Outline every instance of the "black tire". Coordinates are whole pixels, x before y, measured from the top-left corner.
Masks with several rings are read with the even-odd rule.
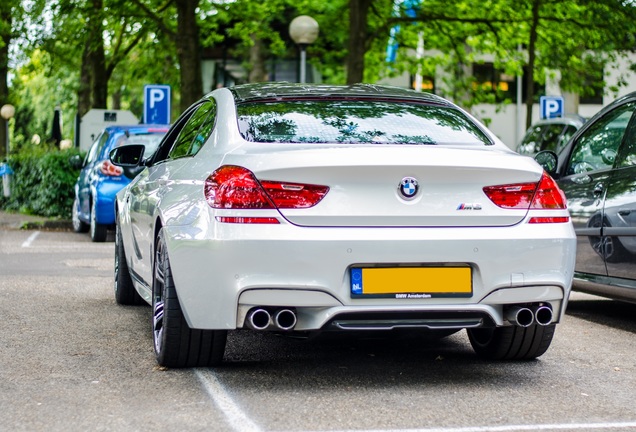
[[[173,279],[163,229],[158,236],[155,254],[153,277],[152,322],[153,340],[157,362],[162,366],[177,368],[186,367],[203,367],[219,365],[222,361],[226,345],[227,331],[219,330],[196,330],[189,327],[182,312]]]
[[[114,287],[115,299],[118,304],[125,305],[138,305],[145,304],[145,302],[135,289],[133,283],[128,267],[120,229],[118,221],[116,224],[115,243],[114,278]]]
[[[91,206],[90,227],[90,234],[92,242],[105,242],[107,235],[107,226],[102,224],[97,223],[96,218],[96,201],[94,198]]]
[[[79,200],[76,195],[73,203],[72,212],[72,225],[74,232],[79,233],[85,233],[89,231],[90,225],[84,222],[79,219]]]
[[[556,324],[544,326],[535,324],[528,327],[511,326],[505,327],[487,328],[467,329],[468,336],[471,344],[476,353],[481,357],[491,360],[532,360],[544,354],[550,346],[555,330]]]

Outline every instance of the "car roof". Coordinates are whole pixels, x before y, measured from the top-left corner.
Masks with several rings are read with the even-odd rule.
[[[587,121],[584,117],[574,114],[567,114],[563,117],[559,117],[544,119],[542,119],[532,124],[529,130],[536,126],[540,125],[551,124],[570,124],[579,127],[583,125]]]
[[[113,125],[105,127],[104,130],[110,133],[123,132],[147,132],[151,131],[158,132],[167,132],[169,129],[169,125],[149,124],[137,124],[135,125]]]
[[[233,93],[236,103],[259,101],[290,99],[343,98],[386,99],[391,99],[403,101],[409,101],[454,107],[451,103],[433,94],[396,87],[380,85],[363,84],[345,85],[311,84],[302,84],[282,82],[269,83],[245,84],[228,88]]]

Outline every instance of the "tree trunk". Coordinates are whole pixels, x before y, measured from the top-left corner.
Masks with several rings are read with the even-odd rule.
[[[103,7],[103,0],[92,0],[93,9],[89,21],[90,59],[90,65],[92,73],[91,87],[92,99],[92,108],[96,108],[107,109],[108,80],[106,70],[106,64],[103,37],[103,21],[102,17]]]
[[[2,23],[0,37],[2,41],[2,45],[0,48],[0,107],[8,103],[8,77],[9,45],[11,41],[12,18],[11,11],[11,6],[5,2],[0,8],[0,23]],[[4,119],[0,118],[0,162],[4,161],[6,155],[7,129],[7,123]]]
[[[78,95],[78,115],[80,119],[83,116],[91,109],[91,70],[89,62],[90,54],[90,41],[88,35],[84,45],[84,47],[80,71]]]
[[[253,44],[249,49],[251,70],[249,72],[248,80],[250,83],[255,82],[264,82],[268,79],[266,70],[265,49],[262,39],[255,35],[250,35]]]
[[[180,107],[181,113],[193,103],[202,97],[203,92],[203,88],[201,72],[200,45],[199,40],[199,29],[196,17],[196,11],[199,4],[199,0],[176,0],[177,14],[177,23],[176,48],[180,66],[180,82],[181,92]]]
[[[528,50],[528,70],[526,86],[527,86],[526,112],[526,129],[530,127],[532,123],[532,114],[534,102],[534,95],[535,91],[534,82],[534,73],[536,54],[537,31],[539,24],[539,12],[541,0],[534,0],[532,6],[532,21],[530,31],[530,36]]]
[[[119,88],[113,92],[112,97],[112,109],[115,110],[119,110],[121,109],[122,95],[121,87]]]
[[[92,0],[92,7],[88,14],[87,25],[86,38],[83,49],[78,94],[78,115],[80,118],[92,108],[107,108],[107,94],[108,84],[106,74],[106,66],[103,39],[103,25],[102,20],[103,0]]]
[[[347,70],[347,84],[353,84],[363,82],[364,78],[364,58],[366,51],[368,32],[367,16],[372,0],[349,0],[350,25],[349,36]]]

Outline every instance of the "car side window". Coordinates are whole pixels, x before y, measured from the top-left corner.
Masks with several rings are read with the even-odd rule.
[[[619,150],[616,162],[616,168],[629,167],[636,166],[636,119],[633,118],[628,127],[625,135],[625,139],[623,140],[623,144]]]
[[[544,127],[541,125],[537,125],[532,127],[527,132],[518,148],[518,152],[521,154],[531,154],[538,153],[540,150],[541,138],[544,132]]]
[[[109,135],[107,132],[103,132],[94,143],[91,147],[85,164],[89,164],[93,162],[97,159],[109,137]]]
[[[164,162],[169,156],[169,154],[179,136],[180,133],[193,115],[201,105],[201,103],[192,106],[182,113],[169,130],[161,141],[154,155],[148,164],[151,166]]]
[[[562,132],[563,128],[563,124],[551,124],[546,127],[543,137],[542,147],[536,150],[536,152],[543,150],[547,150],[556,151],[559,138]]]
[[[199,107],[186,123],[179,134],[168,156],[171,159],[176,159],[178,158],[193,155],[192,151],[193,143],[197,137],[199,131],[210,113],[210,109],[213,105],[212,101],[207,101],[202,104]],[[200,148],[200,144],[197,149]]]
[[[571,125],[567,125],[563,133],[559,139],[559,140],[558,144],[556,148],[556,152],[559,153],[564,146],[568,143],[577,130],[577,128],[576,127]]]
[[[583,134],[579,136],[571,154],[569,163],[566,171],[566,175],[580,174],[586,172],[607,169],[611,168],[614,164],[618,150],[628,125],[636,106],[636,103],[630,103],[621,106],[614,110],[608,113],[602,118],[595,122],[593,126],[586,130]]]
[[[189,153],[191,155],[195,155],[205,143],[210,136],[213,130],[216,123],[216,117],[217,112],[216,107],[216,103],[213,101],[211,101],[208,114],[205,120],[202,124],[194,138]]]

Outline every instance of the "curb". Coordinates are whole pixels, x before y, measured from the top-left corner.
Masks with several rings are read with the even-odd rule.
[[[38,221],[34,222],[23,222],[19,224],[18,229],[25,230],[39,230],[62,231],[72,231],[72,225],[71,221]]]
[[[38,230],[61,231],[72,231],[72,222],[69,220],[53,218],[49,218],[38,216],[18,213],[6,212],[0,209],[0,229],[7,230]]]

